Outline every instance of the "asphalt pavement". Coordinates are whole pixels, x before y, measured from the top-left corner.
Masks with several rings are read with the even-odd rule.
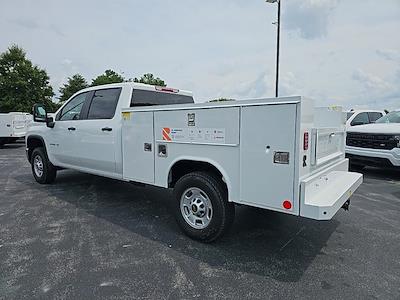
[[[352,198],[349,212],[340,210],[332,220],[320,222],[243,206],[237,207],[237,214],[233,228],[227,236],[213,244],[204,244],[191,240],[181,233],[172,216],[170,205],[172,198],[167,190],[151,187],[139,187],[131,184],[68,170],[60,171],[54,184],[41,186],[35,182],[25,155],[23,143],[0,147],[0,299],[216,299],[305,299],[400,299],[400,170],[364,169],[364,182]]]

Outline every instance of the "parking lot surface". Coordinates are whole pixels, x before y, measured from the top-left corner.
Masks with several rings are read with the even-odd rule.
[[[138,187],[131,184],[67,170],[59,172],[55,184],[41,186],[35,182],[25,156],[23,143],[0,147],[0,299],[133,299],[172,299],[213,298],[230,299],[305,298],[400,299],[400,172],[366,168],[363,184],[352,198],[349,212],[341,211],[330,221],[320,222],[242,206],[237,208],[237,215],[231,232],[221,240],[212,244],[203,244],[189,239],[180,232],[170,212],[171,194],[165,190],[151,187]]]

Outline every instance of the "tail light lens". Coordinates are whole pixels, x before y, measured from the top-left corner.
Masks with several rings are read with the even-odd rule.
[[[289,200],[285,200],[283,203],[283,207],[288,210],[290,210],[292,208],[292,204]]]
[[[306,150],[304,151],[308,150],[309,146],[309,133],[307,132],[304,133],[303,144],[303,150]]]
[[[165,87],[156,86],[155,88],[157,91],[166,92],[173,93],[177,93],[180,91],[177,89]]]

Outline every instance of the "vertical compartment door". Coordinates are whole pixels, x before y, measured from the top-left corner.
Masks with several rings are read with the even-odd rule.
[[[123,177],[128,180],[152,184],[154,183],[154,142],[153,119],[153,112],[130,112],[128,113],[123,113],[122,139],[123,147]]]
[[[242,108],[241,119],[240,146],[240,185],[241,201],[256,206],[274,210],[284,211],[288,213],[297,214],[299,203],[293,199],[294,195],[294,189],[296,129],[296,104],[281,104],[277,105],[249,106]],[[276,152],[282,153],[283,163],[274,162],[274,156]],[[290,201],[291,205],[290,209],[284,208],[284,201]],[[288,164],[284,163],[287,152],[289,156]]]

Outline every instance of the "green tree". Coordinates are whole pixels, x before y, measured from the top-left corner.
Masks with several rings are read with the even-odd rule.
[[[60,104],[61,104],[70,98],[72,95],[81,90],[88,87],[88,84],[86,80],[83,76],[79,74],[76,74],[71,77],[69,77],[67,82],[63,86],[59,88],[60,95],[59,100]]]
[[[165,87],[166,85],[166,83],[161,79],[159,77],[155,78],[153,74],[149,73],[147,73],[140,77],[140,79],[134,78],[134,82],[142,83],[152,85]]]
[[[0,112],[20,111],[25,112],[31,112],[32,108],[35,103],[41,103],[45,105],[49,111],[54,111],[56,105],[52,102],[53,90],[49,83],[49,77],[46,71],[33,64],[30,60],[26,58],[26,52],[21,48],[16,45],[13,45],[4,52],[0,54]]]
[[[91,86],[95,86],[107,84],[124,82],[125,80],[123,76],[110,69],[109,69],[105,71],[104,74],[97,76],[94,80],[93,78]]]

